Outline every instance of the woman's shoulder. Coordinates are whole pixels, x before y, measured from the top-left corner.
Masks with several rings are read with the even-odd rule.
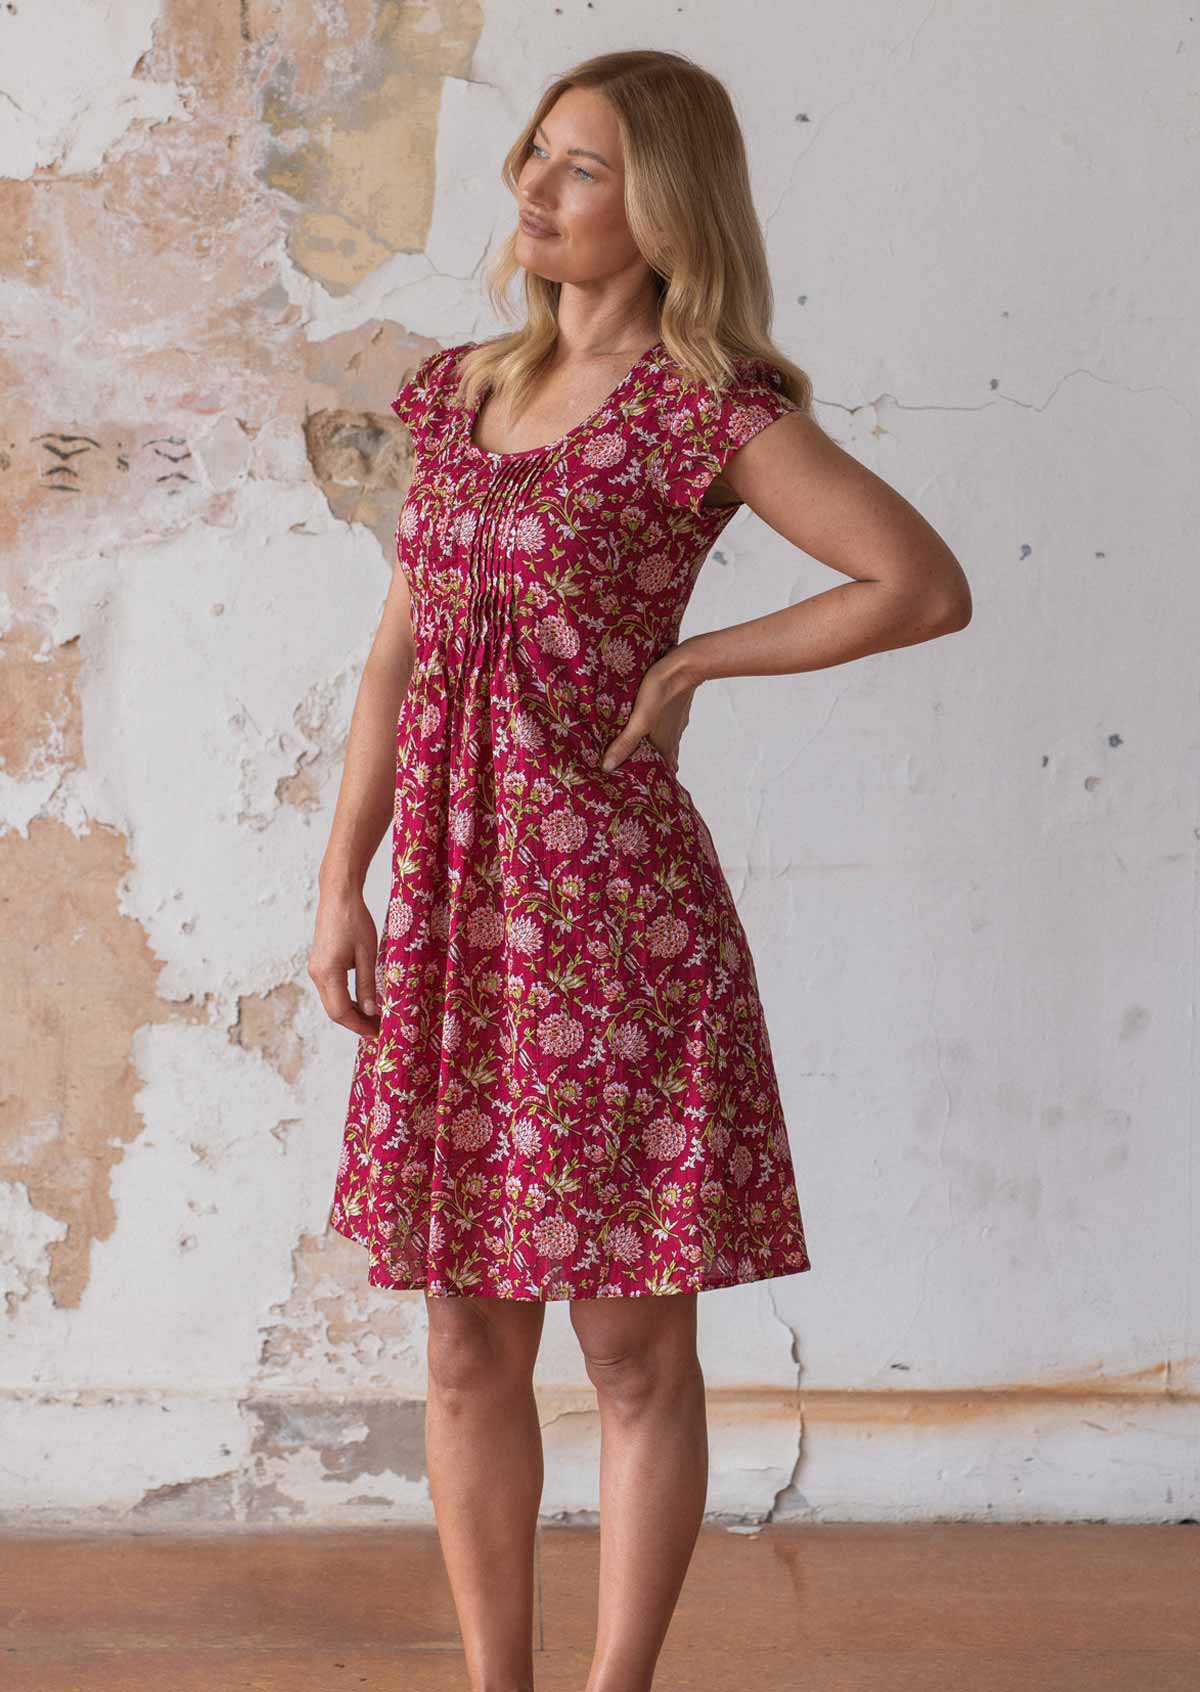
[[[418,366],[414,374],[423,386],[433,387],[456,383],[459,375],[459,362],[463,354],[479,344],[471,339],[437,349],[426,357]]]
[[[459,379],[459,357],[477,343],[465,341],[433,350],[420,361],[404,381],[390,405],[391,410],[411,428],[429,420],[436,406],[443,403],[457,387]]]
[[[730,367],[730,374],[718,389],[687,372],[664,348],[656,363],[659,384],[666,393],[684,395],[701,400],[733,395],[765,387],[784,392],[784,378],[780,368],[769,359],[754,355],[726,353],[726,360]]]

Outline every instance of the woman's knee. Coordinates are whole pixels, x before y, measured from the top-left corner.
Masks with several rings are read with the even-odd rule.
[[[671,1310],[661,1308],[666,1301],[581,1301],[572,1304],[571,1319],[581,1347],[586,1371],[599,1396],[632,1407],[663,1392],[676,1392],[689,1381],[701,1377],[697,1353],[694,1299],[681,1297],[671,1300]],[[637,1304],[638,1308],[613,1308]]]
[[[427,1297],[428,1324],[427,1357],[430,1384],[447,1394],[473,1394],[527,1384],[531,1380],[541,1326],[541,1313],[488,1307],[498,1302],[466,1297]]]

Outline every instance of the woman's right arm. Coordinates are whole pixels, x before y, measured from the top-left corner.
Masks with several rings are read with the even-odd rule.
[[[319,901],[308,971],[329,1018],[360,1036],[373,1037],[379,1033],[378,1007],[375,1002],[376,928],[362,894],[367,871],[392,816],[395,802],[396,722],[411,677],[415,656],[408,583],[397,563],[374,640],[363,670],[350,725],[342,776],[328,841],[319,872]],[[352,1000],[346,979],[351,968],[355,974],[355,994]]]

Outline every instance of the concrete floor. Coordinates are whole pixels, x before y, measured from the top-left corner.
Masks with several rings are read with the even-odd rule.
[[[858,1524],[740,1531],[704,1528],[660,1662],[654,1692],[1082,1692],[1194,1692],[1200,1687],[1200,1527],[950,1525],[881,1527]],[[433,1529],[380,1529],[200,1535],[0,1536],[0,1684],[9,1692],[200,1692],[467,1692],[453,1607]],[[534,1641],[537,1692],[583,1692],[590,1654],[599,1541],[593,1529],[542,1528]]]

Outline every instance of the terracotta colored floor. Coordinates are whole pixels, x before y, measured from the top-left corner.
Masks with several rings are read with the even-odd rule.
[[[738,1532],[707,1526],[701,1536],[660,1663],[654,1692],[1040,1692],[1196,1692],[1200,1685],[1200,1527],[946,1525],[885,1527],[857,1524]],[[10,1692],[318,1692],[467,1692],[452,1603],[433,1530],[374,1530],[189,1536],[0,1537],[0,1685]],[[551,1527],[541,1530],[535,1642],[536,1692],[583,1692],[593,1635],[598,1536],[595,1530]]]

